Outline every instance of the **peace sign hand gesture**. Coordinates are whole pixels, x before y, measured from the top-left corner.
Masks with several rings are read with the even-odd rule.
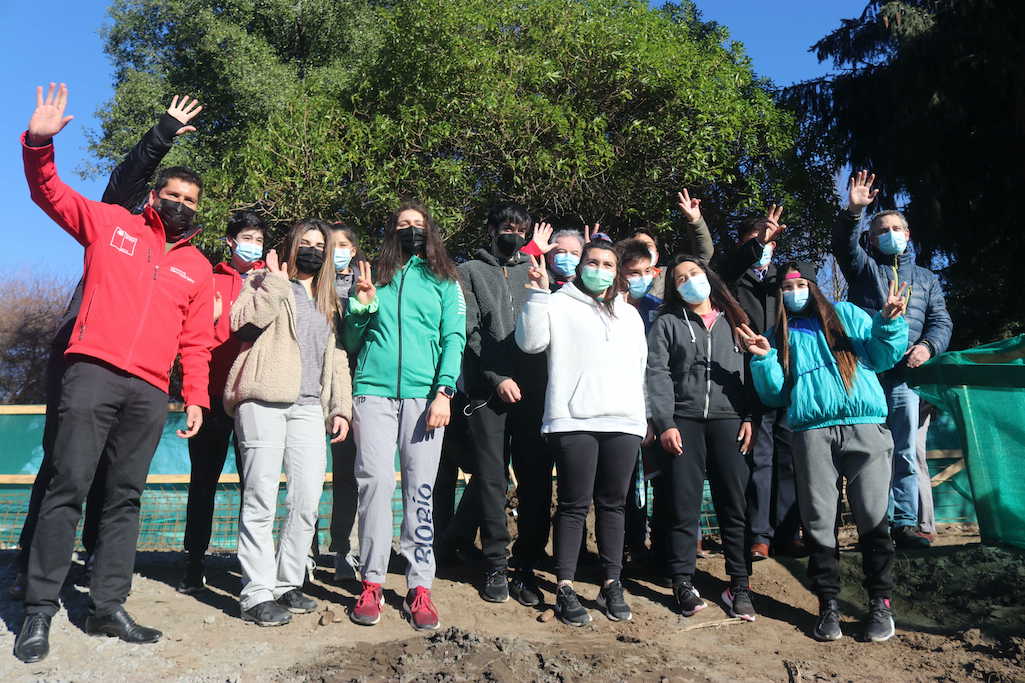
[[[778,223],[783,211],[783,205],[771,204],[766,217],[761,224],[761,233],[758,238],[760,243],[764,245],[776,240],[779,234],[787,228],[786,224]]]
[[[355,284],[357,300],[364,305],[370,305],[376,298],[376,288],[373,283],[371,267],[369,262],[362,260],[358,262],[358,276]]]
[[[58,87],[51,81],[47,95],[44,100],[42,86],[37,86],[37,103],[28,125],[28,141],[31,145],[36,146],[47,143],[50,139],[62,130],[74,117],[64,115],[68,97],[68,92],[66,84],[62,83]]]
[[[266,260],[266,268],[270,275],[273,276],[288,280],[288,275],[286,266],[279,263],[278,257],[276,250],[272,249],[267,253]]]
[[[909,284],[905,282],[898,288],[896,279],[889,282],[888,293],[888,297],[882,312],[883,317],[892,320],[904,315],[910,297]]]
[[[531,266],[528,271],[528,279],[527,288],[543,291],[549,291],[549,279],[547,271],[543,264],[534,256],[530,254]]]
[[[175,95],[166,113],[176,119],[183,126],[175,132],[176,136],[196,131],[195,127],[187,124],[201,112],[203,108],[196,99],[192,99],[187,95],[180,96]]]
[[[601,232],[600,227],[600,223],[595,222],[593,229],[588,225],[584,225],[584,233],[585,243],[589,243],[597,234]]]
[[[700,204],[702,200],[690,197],[688,189],[684,187],[683,191],[678,193],[678,205],[685,218],[691,223],[697,223],[701,218]]]
[[[743,324],[736,328],[736,332],[744,343],[748,351],[756,356],[762,357],[768,354],[771,350],[771,345],[765,336],[756,334],[747,324]]]
[[[543,222],[534,224],[532,241],[537,248],[542,254],[546,254],[556,247],[555,243],[549,243],[554,230],[550,224]]]
[[[851,176],[849,187],[849,210],[853,212],[860,211],[872,203],[879,192],[879,189],[872,190],[872,185],[875,180],[875,176],[864,169]]]

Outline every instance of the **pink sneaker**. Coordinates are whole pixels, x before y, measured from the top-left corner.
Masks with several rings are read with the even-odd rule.
[[[381,616],[381,609],[384,603],[383,593],[381,584],[363,581],[363,590],[350,614],[350,620],[359,625],[370,626],[377,624]]]
[[[411,625],[417,630],[435,630],[439,628],[440,624],[438,613],[431,599],[431,591],[421,586],[409,591],[403,603],[403,610],[408,615]]]

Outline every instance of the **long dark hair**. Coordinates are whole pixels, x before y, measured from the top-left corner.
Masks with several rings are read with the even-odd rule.
[[[707,277],[711,288],[709,299],[712,306],[724,314],[734,335],[736,329],[740,324],[749,324],[749,318],[724,282],[702,259],[688,255],[678,255],[673,260],[670,266],[666,271],[665,286],[661,313],[673,313],[684,317],[690,310],[689,305],[682,297],[675,284],[675,268],[682,263],[691,262],[697,265]]]
[[[337,299],[334,287],[334,265],[329,255],[332,241],[332,232],[329,224],[322,220],[314,218],[307,218],[296,222],[281,241],[280,263],[285,266],[289,278],[296,279],[299,273],[296,261],[301,239],[308,231],[319,231],[324,239],[324,260],[319,272],[314,275],[311,289],[316,308],[330,321],[337,310]]]
[[[620,254],[612,243],[605,240],[599,239],[586,243],[582,249],[580,261],[575,270],[576,275],[573,283],[579,290],[595,299],[606,311],[610,316],[614,316],[614,303],[617,296],[628,288],[621,266]],[[599,299],[596,294],[587,289],[581,277],[589,251],[596,249],[605,250],[613,254],[616,260],[616,275],[614,281],[607,289],[603,298]]]
[[[852,390],[856,375],[857,357],[850,339],[832,304],[826,298],[816,283],[808,280],[809,302],[805,308],[819,320],[828,346],[836,362],[843,382],[848,393]],[[777,343],[781,363],[785,374],[790,374],[789,320],[781,290],[777,306],[777,321],[776,325]],[[796,263],[791,263],[777,271],[782,277],[791,271],[800,272]]]
[[[457,271],[444,245],[437,227],[426,207],[419,201],[411,200],[402,202],[389,218],[386,224],[381,249],[374,273],[377,284],[388,285],[397,271],[403,267],[408,259],[402,250],[399,240],[397,225],[400,214],[407,210],[415,210],[423,216],[425,239],[424,258],[430,271],[440,280],[457,280]]]

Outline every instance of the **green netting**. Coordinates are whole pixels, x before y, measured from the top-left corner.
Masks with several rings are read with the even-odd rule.
[[[925,399],[949,412],[957,423],[961,437],[967,472],[983,542],[1009,544],[1025,549],[1025,335],[963,351],[943,354],[924,366],[910,373],[910,381]]]

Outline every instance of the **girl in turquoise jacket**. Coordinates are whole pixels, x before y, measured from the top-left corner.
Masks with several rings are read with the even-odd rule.
[[[865,634],[868,641],[884,641],[895,633],[889,598],[893,588],[892,565],[894,553],[887,517],[892,469],[893,442],[886,427],[887,405],[876,374],[894,366],[906,353],[907,337],[905,285],[898,290],[893,283],[884,309],[872,317],[851,303],[830,304],[818,287],[815,267],[807,263],[792,263],[779,271],[781,294],[775,329],[767,334],[772,342],[743,325],[737,331],[752,355],[751,372],[756,391],[767,406],[785,407],[793,435],[792,445],[799,507],[811,550],[808,572],[812,588],[820,600],[820,614],[812,635],[822,641],[842,638],[837,599],[840,588],[836,518],[841,479],[846,479],[846,495],[858,529],[870,602]]]
[[[375,284],[369,264],[363,262],[345,320],[344,343],[351,353],[358,352],[354,383],[353,429],[357,452],[355,471],[358,489],[358,514],[363,591],[349,617],[357,624],[371,626],[380,619],[392,534],[391,500],[395,485],[395,455],[399,452],[404,510],[399,549],[408,561],[407,579],[408,591],[403,607],[414,629],[437,629],[439,617],[430,595],[435,572],[433,510],[433,496],[445,426],[447,425],[466,338],[465,306],[456,270],[445,249],[438,230],[424,206],[408,201],[392,214],[385,228]]]

